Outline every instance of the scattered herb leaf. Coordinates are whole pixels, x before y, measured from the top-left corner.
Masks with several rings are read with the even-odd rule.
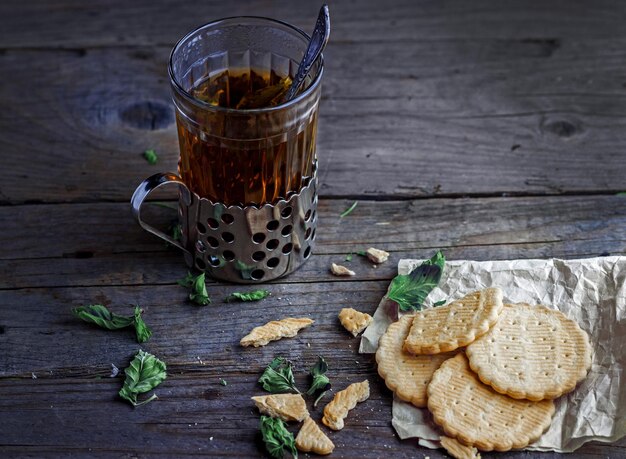
[[[199,305],[205,306],[211,303],[206,287],[205,278],[205,272],[195,277],[189,272],[188,272],[186,276],[178,281],[177,283],[183,287],[190,289],[189,298],[191,301]]]
[[[392,281],[387,294],[387,298],[397,303],[401,311],[408,311],[421,310],[424,300],[432,290],[439,282],[442,274],[445,261],[444,256],[439,250],[432,258],[424,262],[407,275],[398,275]]]
[[[154,149],[149,149],[144,151],[143,155],[147,162],[151,165],[155,165],[158,161],[158,157]]]
[[[626,191],[624,191],[616,193],[616,196],[626,196]]]
[[[351,252],[350,254],[349,254],[345,257],[345,261],[349,262],[352,261],[353,255]]]
[[[315,365],[312,366],[310,370],[310,374],[312,378],[311,386],[307,392],[308,395],[312,395],[316,392],[320,390],[326,391],[330,389],[330,383],[329,378],[324,374],[328,371],[328,366],[323,357],[318,355],[318,360]]]
[[[121,316],[112,312],[105,306],[98,304],[76,307],[72,311],[74,315],[84,321],[96,324],[103,328],[111,330],[122,329],[131,326],[134,321],[134,317]]]
[[[149,339],[152,333],[141,317],[142,309],[138,306],[135,307],[134,316],[123,316],[113,313],[103,305],[95,304],[72,309],[73,314],[84,321],[95,324],[103,328],[110,330],[116,330],[134,326],[136,332],[137,342],[142,343]]]
[[[353,204],[342,213],[340,214],[340,218],[346,217],[348,215],[355,209],[358,203],[358,201],[355,201]]]
[[[294,391],[299,394],[300,392],[295,385],[295,381],[292,370],[292,364],[288,361],[281,357],[275,357],[258,380],[266,391],[273,393],[280,393]]]
[[[440,306],[446,304],[446,300],[441,300],[436,302],[433,304],[433,308],[434,307]]]
[[[219,383],[223,386],[227,386],[228,384],[226,380],[221,378],[220,379]]]
[[[360,256],[367,257],[367,255],[366,251],[359,251],[355,253]]]
[[[193,286],[194,278],[194,277],[189,271],[186,276],[178,281],[176,282],[181,286],[186,288],[190,288]]]
[[[169,231],[172,238],[173,239],[177,241],[181,241],[182,237],[182,227],[178,220],[173,220],[171,225],[170,226]]]
[[[176,210],[178,210],[178,205],[174,203],[164,202],[152,201],[147,203],[149,204],[165,208]]]
[[[119,392],[120,397],[128,401],[135,407],[145,404],[157,398],[156,394],[141,402],[137,402],[137,396],[153,389],[166,379],[166,364],[153,355],[143,351],[139,350],[130,364],[125,370],[126,377],[122,388]]]
[[[263,299],[270,295],[270,292],[266,290],[257,290],[245,293],[237,292],[232,293],[228,298],[227,296],[226,302],[230,302],[236,300],[245,302],[252,301],[258,301]]]
[[[138,306],[136,306],[134,312],[134,324],[136,333],[137,341],[141,343],[148,341],[152,334],[151,329],[146,325],[141,316],[143,310]]]
[[[282,459],[287,449],[291,453],[294,458],[297,459],[298,455],[295,445],[295,440],[293,434],[286,429],[286,424],[282,419],[261,415],[260,428],[265,445],[267,450],[272,457],[278,459]]]
[[[205,273],[202,273],[194,279],[192,291],[189,295],[189,299],[193,302],[199,305],[203,306],[208,305],[211,301],[208,295],[206,287],[205,278]]]
[[[316,408],[318,404],[319,401],[326,395],[327,391],[325,390],[326,391],[322,391],[320,394],[315,400],[313,404],[314,407]]]

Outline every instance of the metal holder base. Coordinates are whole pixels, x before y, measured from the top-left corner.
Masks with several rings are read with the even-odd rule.
[[[191,193],[191,202],[188,206],[183,204],[179,206],[185,252],[185,260],[188,265],[205,272],[215,279],[238,283],[254,283],[269,281],[286,275],[296,270],[310,257],[316,235],[317,213],[317,173],[301,190],[286,200],[260,206],[226,206]]]

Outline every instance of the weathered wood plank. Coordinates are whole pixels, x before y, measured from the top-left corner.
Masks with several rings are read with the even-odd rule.
[[[29,454],[39,457],[70,453],[104,456],[138,454],[142,457],[208,455],[224,457],[260,457],[263,451],[258,433],[258,415],[249,399],[249,395],[262,393],[253,375],[207,372],[205,366],[200,373],[180,375],[173,373],[156,391],[160,399],[135,410],[115,398],[122,379],[99,379],[75,378],[62,380],[46,379],[12,381],[0,379],[0,415],[11,420],[0,432],[0,451],[12,457],[25,457]],[[367,378],[371,385],[371,398],[351,411],[343,431],[327,433],[337,446],[332,458],[381,457],[392,453],[394,457],[444,458],[443,452],[416,448],[416,441],[398,441],[389,422],[391,414],[391,397],[379,378],[372,372],[341,371],[331,374],[335,387],[341,388],[351,382]],[[587,445],[576,452],[576,458],[624,457],[624,441],[610,445]],[[555,458],[561,456],[551,453],[514,453],[496,454],[503,459]],[[218,377],[227,377],[228,386],[219,386]],[[322,405],[311,413],[319,421]],[[305,388],[307,380],[298,377],[298,382]],[[80,429],[75,423],[80,418]]]
[[[354,256],[351,265],[356,268],[359,280],[390,279],[394,274],[397,260],[404,257],[427,257],[437,248],[444,250],[449,259],[496,259],[557,257],[572,258],[624,253],[626,249],[626,198],[615,196],[567,197],[539,198],[448,199],[379,202],[361,201],[350,217],[337,217],[351,202],[338,200],[321,200],[319,207],[320,222],[318,241],[314,256],[299,271],[278,283],[333,281],[328,269],[331,262],[343,262],[347,253],[363,250],[371,246],[384,248],[392,252],[390,261],[375,269],[363,257]],[[178,251],[165,246],[160,240],[144,232],[131,221],[127,204],[120,203],[12,206],[0,208],[0,220],[6,222],[0,241],[3,250],[0,256],[0,288],[108,285],[171,284],[184,275],[186,268]],[[175,214],[173,210],[150,206],[151,211],[162,226]]]
[[[531,5],[510,0],[498,2],[480,0],[469,4],[460,0],[448,2],[396,0],[384,9],[374,1],[329,2],[333,27],[332,38],[333,42],[356,41],[407,41],[413,43],[421,40],[471,38],[535,38],[566,37],[614,37],[623,34],[623,11],[617,3],[606,0],[595,1],[593,5],[583,1],[534,1]],[[289,22],[309,31],[317,14],[318,3],[305,2],[249,0],[243,3],[226,3],[215,0],[181,3],[174,0],[152,2],[145,0],[128,3],[120,0],[84,2],[72,0],[52,8],[44,1],[32,1],[27,3],[3,2],[0,6],[0,14],[5,20],[0,36],[0,47],[77,47],[173,44],[183,35],[203,23],[223,17],[239,15],[256,15],[272,17]]]
[[[567,41],[547,56],[540,42],[472,40],[400,44],[390,53],[388,43],[340,43],[329,50],[319,131],[320,170],[323,196],[419,196],[473,194],[590,192],[622,190],[626,185],[620,172],[626,165],[622,133],[626,126],[622,100],[623,82],[618,71],[626,64],[621,50],[626,39]],[[168,48],[90,49],[86,51],[6,51],[0,55],[0,78],[7,83],[0,88],[0,103],[6,108],[0,126],[4,134],[0,142],[6,174],[0,189],[0,201],[7,203],[127,200],[141,178],[160,170],[175,170],[178,150],[166,71]],[[39,84],[29,66],[34,60],[50,70],[44,87]],[[140,154],[147,148],[155,147],[161,159],[157,166],[149,166]]]
[[[320,200],[318,210],[320,223],[315,254],[343,254],[373,245],[392,250],[485,245],[563,242],[572,242],[588,240],[623,241],[626,215],[626,198],[622,196],[555,196],[541,197],[459,199],[423,199],[400,201],[361,201],[348,217],[340,218],[340,213],[353,203],[348,200]],[[164,242],[142,230],[131,218],[129,203],[89,203],[83,204],[29,205],[0,207],[0,219],[3,223],[0,259],[63,258],[89,259],[107,254],[168,252]],[[176,215],[174,210],[147,204],[146,211],[153,213],[155,225],[163,225]]]
[[[366,376],[372,384],[372,398],[353,413],[346,429],[332,437],[344,452],[337,451],[338,457],[377,457],[391,448],[402,458],[415,453],[414,442],[397,442],[389,425],[391,396],[375,373],[373,358],[356,354],[357,342],[337,324],[336,313],[340,306],[347,302],[371,313],[387,282],[343,282],[328,289],[326,284],[275,286],[283,291],[260,303],[246,305],[220,304],[199,308],[182,304],[182,291],[170,286],[156,287],[90,288],[19,290],[0,293],[2,299],[0,347],[7,352],[0,356],[0,415],[12,421],[0,433],[0,447],[7,452],[23,447],[42,450],[92,448],[97,452],[127,452],[136,450],[138,437],[149,446],[142,451],[146,454],[186,453],[199,452],[247,457],[258,454],[255,429],[258,421],[247,397],[260,391],[255,381],[264,365],[275,355],[285,355],[296,363],[297,383],[306,388],[306,370],[319,354],[324,354],[331,366],[331,376],[337,389]],[[131,298],[145,306],[145,317],[155,333],[151,341],[141,346],[165,360],[169,365],[170,378],[157,390],[160,400],[135,411],[114,399],[122,381],[107,379],[111,363],[124,367],[138,346],[129,331],[109,332],[92,327],[71,317],[68,306],[82,303],[86,298],[113,304],[118,313]],[[237,341],[252,325],[268,319],[268,310],[276,316],[311,314],[318,322],[294,339],[280,341],[259,349],[241,349]],[[216,298],[221,297],[229,287],[209,286],[209,293]],[[79,418],[81,429],[69,428]],[[616,445],[600,451],[621,451]],[[219,385],[219,377],[229,382],[226,387]],[[587,447],[590,456],[598,452],[594,447]],[[501,457],[530,457],[524,454]],[[31,371],[38,378],[32,381]],[[216,443],[207,440],[211,435]]]
[[[83,323],[71,315],[71,307],[95,302],[107,305],[117,311],[132,311],[130,304],[140,304],[145,311],[145,319],[155,334],[146,347],[172,364],[194,364],[199,359],[228,371],[246,369],[245,359],[255,356],[263,361],[270,360],[275,353],[282,353],[295,360],[302,359],[306,352],[331,355],[333,348],[343,357],[343,363],[335,362],[335,368],[354,367],[354,339],[340,328],[336,316],[341,307],[350,304],[370,312],[374,310],[386,289],[387,281],[307,284],[280,284],[269,286],[272,296],[258,303],[224,303],[225,297],[234,290],[231,285],[213,284],[208,286],[208,294],[214,301],[212,305],[203,308],[187,303],[187,291],[178,285],[33,289],[1,291],[0,332],[0,377],[42,371],[63,372],[65,368],[92,366],[102,362],[118,364],[139,346],[131,330],[108,332]],[[284,340],[262,349],[254,350],[239,348],[239,341],[252,327],[272,319],[289,316],[312,316],[317,323],[291,340]],[[59,349],[68,349],[72,352],[59,353]]]

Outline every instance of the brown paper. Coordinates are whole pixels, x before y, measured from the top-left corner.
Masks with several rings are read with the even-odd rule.
[[[556,412],[549,429],[540,439],[525,449],[543,451],[572,452],[588,441],[613,442],[626,435],[626,385],[622,379],[626,362],[626,257],[605,257],[575,260],[518,260],[483,262],[471,261],[447,261],[439,287],[432,291],[426,301],[425,307],[430,307],[435,301],[457,299],[474,290],[495,286],[502,287],[505,302],[524,302],[557,308],[580,325],[590,336],[594,351],[592,367],[586,379],[572,392],[556,400]],[[401,439],[418,437],[423,446],[438,448],[440,431],[432,422],[428,412],[394,398],[392,414],[392,424]],[[360,346],[360,353],[372,353],[376,351],[379,339],[391,322],[380,302],[372,323],[363,335]],[[400,260],[398,267],[399,274],[406,274],[419,264],[421,260]]]

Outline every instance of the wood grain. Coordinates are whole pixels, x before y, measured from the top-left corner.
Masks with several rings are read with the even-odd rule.
[[[554,52],[547,56],[542,41],[469,39],[420,42],[411,45],[379,43],[338,43],[329,49],[321,110],[318,147],[322,196],[393,197],[617,192],[626,187],[622,171],[626,165],[622,133],[626,127],[623,80],[619,71],[626,63],[622,51],[626,38],[563,41]],[[1,203],[126,201],[140,180],[160,170],[176,170],[178,148],[166,69],[169,47],[73,50],[8,50],[0,54],[0,101],[8,115],[0,118],[1,147],[6,173],[0,189]],[[34,60],[50,71],[43,86],[29,65]],[[149,166],[141,154],[146,148],[156,148],[160,158],[158,165]]]
[[[405,257],[429,257],[435,249],[443,249],[449,259],[498,259],[555,257],[570,258],[625,253],[626,240],[623,230],[626,226],[626,198],[619,196],[551,197],[480,199],[447,199],[379,202],[362,201],[347,218],[339,218],[340,213],[350,205],[350,201],[321,200],[319,206],[320,223],[314,256],[298,272],[276,283],[335,281],[328,269],[332,262],[348,264],[357,268],[359,280],[391,279],[398,259]],[[174,284],[187,270],[179,252],[139,228],[131,219],[128,205],[124,203],[85,204],[32,205],[0,207],[0,220],[6,222],[0,240],[3,250],[0,254],[0,289],[32,287],[163,284]],[[344,262],[348,253],[364,250],[371,246],[393,252],[390,261],[375,269],[365,258],[354,255],[352,262]],[[163,228],[175,214],[174,210],[148,205],[147,217]]]
[[[158,400],[134,410],[114,396],[122,385],[121,379],[70,378],[63,380],[40,378],[36,380],[0,381],[0,414],[6,419],[13,416],[18,408],[22,414],[0,431],[0,452],[12,457],[45,457],[83,455],[102,457],[120,456],[161,457],[215,456],[222,457],[261,457],[263,449],[258,432],[258,415],[248,395],[263,392],[255,382],[256,376],[210,371],[206,366],[191,374],[172,374],[157,390]],[[416,441],[400,441],[390,433],[391,397],[379,378],[373,372],[352,370],[338,374],[331,369],[333,382],[338,389],[352,382],[366,378],[370,381],[371,397],[351,411],[342,432],[326,432],[337,446],[332,457],[345,458],[379,457],[390,454],[394,457],[411,458],[429,456],[433,459],[447,457],[440,451],[416,449]],[[624,441],[609,445],[588,444],[576,452],[576,458],[624,457]],[[562,456],[554,453],[510,452],[496,456],[509,459],[555,459]],[[70,444],[67,440],[67,430],[79,430],[85,434],[75,436]],[[296,381],[305,388],[306,382],[300,371]],[[321,416],[322,404],[311,415],[318,420]],[[225,377],[229,384],[224,387],[219,384],[219,377]],[[80,428],[76,427],[76,416],[81,418]],[[11,400],[23,400],[19,407]],[[293,424],[289,430],[298,431]],[[43,445],[41,437],[48,439]],[[90,408],[87,417],[86,406]]]
[[[0,457],[258,457],[264,454],[258,430],[258,414],[248,397],[262,392],[256,378],[273,356],[281,354],[294,361],[298,387],[308,387],[307,369],[320,353],[326,357],[334,391],[368,377],[372,398],[352,411],[343,431],[328,433],[337,446],[333,457],[446,457],[443,453],[398,440],[390,424],[392,396],[376,374],[373,357],[357,354],[358,342],[341,328],[335,315],[346,305],[372,314],[402,257],[426,257],[441,248],[449,259],[572,258],[626,253],[626,198],[612,195],[626,189],[624,78],[626,36],[623,7],[607,0],[522,2],[398,0],[384,6],[371,0],[330,3],[334,31],[324,59],[326,67],[319,132],[321,194],[318,245],[309,262],[290,277],[265,285],[273,294],[262,303],[224,304],[227,294],[247,287],[209,282],[208,290],[215,303],[203,309],[187,303],[185,290],[174,283],[187,271],[179,253],[140,229],[131,219],[128,200],[139,180],[160,170],[176,170],[177,144],[166,66],[170,49],[179,38],[199,24],[221,17],[243,14],[276,17],[310,31],[319,6],[314,2],[249,0],[245,2],[106,1],[0,2],[0,61],[0,152],[4,175],[0,188],[0,409]],[[73,318],[71,307],[99,301],[122,314],[139,302],[155,335],[142,347],[167,361],[169,377],[156,391],[160,399],[135,410],[116,397],[123,377],[108,378],[112,363],[123,369],[139,347],[131,330],[107,332]],[[242,349],[237,341],[254,326],[287,315],[311,315],[317,322],[293,339],[278,341],[260,349]],[[609,445],[588,444],[576,452],[576,458],[626,457],[626,439]],[[359,255],[345,263],[345,254],[372,246],[391,251],[390,261],[376,268]],[[354,279],[336,279],[327,270],[332,261],[348,264],[358,273]],[[148,217],[165,228],[175,212],[149,205]],[[521,459],[562,457],[553,453],[510,452],[497,457]],[[150,167],[140,155],[146,148],[157,148],[160,164]],[[361,202],[347,218],[338,217],[356,198]],[[319,420],[323,404],[312,413]]]
[[[582,36],[593,38],[624,36],[623,14],[614,2],[607,0],[588,2],[577,0],[566,2],[557,0],[525,2],[477,0],[470,3],[459,0],[449,1],[443,6],[437,1],[394,0],[387,8],[373,1],[361,0],[343,2],[331,0],[332,42],[373,41],[405,41],[411,44],[426,40],[463,39],[471,37],[491,39],[515,37],[520,38],[550,39],[554,37],[575,38]],[[146,0],[135,1],[131,4],[122,0],[99,0],[86,3],[76,0],[69,0],[52,8],[43,0],[24,3],[9,1],[0,4],[0,14],[5,20],[0,36],[0,46],[5,48],[44,47],[90,47],[164,44],[170,46],[186,33],[202,24],[219,18],[237,15],[260,15],[279,19],[293,24],[307,31],[311,31],[319,6],[316,2],[306,2],[250,0],[240,3],[226,3],[216,0],[183,3],[173,0],[155,2]]]

